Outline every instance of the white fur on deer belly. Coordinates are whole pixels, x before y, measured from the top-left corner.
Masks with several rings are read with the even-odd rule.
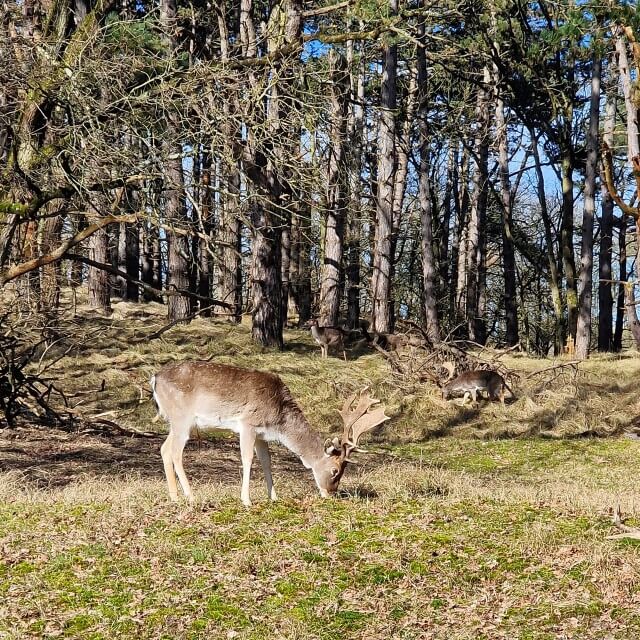
[[[256,434],[261,440],[269,442],[270,441],[280,442],[286,446],[287,446],[285,442],[281,439],[280,434],[275,429],[271,429],[263,427],[256,427]]]
[[[229,429],[236,433],[240,432],[242,425],[242,418],[238,416],[226,418],[219,416],[205,415],[207,416],[196,415],[195,422],[197,427],[203,429]]]

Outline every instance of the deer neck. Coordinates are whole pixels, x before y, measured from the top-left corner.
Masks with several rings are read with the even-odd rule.
[[[291,409],[287,412],[281,432],[280,437],[281,442],[291,451],[298,456],[306,468],[314,468],[324,456],[324,440],[320,433],[311,426],[299,408],[297,407]]]
[[[322,334],[317,325],[313,325],[311,328],[311,332],[314,339],[318,340],[321,338]]]

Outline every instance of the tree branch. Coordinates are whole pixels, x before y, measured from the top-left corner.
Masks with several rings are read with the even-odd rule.
[[[219,306],[231,311],[235,307],[226,302],[197,294],[186,290],[174,288],[167,290],[158,289],[138,279],[132,277],[128,274],[108,264],[98,262],[79,254],[67,254],[63,257],[70,260],[78,261],[116,276],[133,283],[150,293],[159,297],[186,296],[208,302],[213,306]]]
[[[137,221],[139,214],[130,214],[126,215],[108,215],[98,220],[94,223],[86,227],[64,242],[53,251],[47,254],[39,256],[33,259],[7,268],[0,271],[0,287],[13,280],[29,272],[51,263],[55,262],[63,258],[68,250],[80,243],[101,229],[106,227],[111,224],[117,223],[128,222],[132,223]]]

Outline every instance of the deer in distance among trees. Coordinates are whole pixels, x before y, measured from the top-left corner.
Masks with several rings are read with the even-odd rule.
[[[311,329],[311,333],[314,339],[319,345],[321,349],[321,358],[328,358],[329,347],[336,347],[342,351],[344,360],[346,361],[346,352],[344,346],[345,336],[343,330],[337,327],[325,327],[319,326],[317,319],[312,319],[307,322],[306,326]]]
[[[299,457],[305,467],[311,469],[321,496],[325,498],[335,494],[351,455],[359,450],[357,446],[360,436],[388,419],[383,406],[365,391],[348,397],[340,412],[344,425],[342,438],[324,439],[309,423],[287,387],[276,374],[203,361],[187,361],[164,366],[150,381],[159,412],[170,424],[169,435],[160,449],[171,501],[178,500],[176,473],[186,498],[192,503],[193,495],[182,464],[182,454],[193,428],[229,429],[239,434],[242,469],[241,499],[244,505],[251,506],[249,482],[254,449],[263,469],[269,499],[276,500],[271,471],[271,461],[268,442],[279,441]]]

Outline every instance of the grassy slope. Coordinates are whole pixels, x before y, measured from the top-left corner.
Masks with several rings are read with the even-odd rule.
[[[256,467],[252,491],[256,505],[248,511],[239,503],[238,445],[226,436],[204,446],[189,445],[185,465],[199,500],[195,508],[167,503],[157,441],[58,435],[19,430],[0,439],[0,637],[145,638],[628,638],[640,637],[640,559],[636,542],[606,540],[611,530],[607,510],[619,502],[626,513],[638,514],[639,443],[624,439],[477,439],[482,436],[543,432],[548,435],[615,429],[638,414],[631,383],[640,368],[636,359],[593,361],[578,380],[563,378],[548,386],[532,380],[519,387],[517,403],[471,410],[444,405],[430,388],[398,387],[377,355],[322,362],[305,334],[291,332],[291,349],[283,353],[261,353],[249,344],[247,330],[201,321],[169,331],[161,341],[134,341],[162,324],[157,315],[133,317],[124,304],[76,354],[59,361],[56,373],[88,414],[114,410],[118,422],[146,429],[154,412],[145,392],[148,377],[162,362],[194,356],[271,369],[281,374],[313,421],[327,433],[338,428],[338,398],[367,382],[387,402],[394,419],[370,447],[373,453],[345,478],[343,499],[324,501],[318,499],[309,473],[277,447],[274,471],[281,502],[267,504],[260,472]],[[550,365],[527,359],[513,359],[510,364],[526,372]],[[78,319],[73,334],[92,331],[96,323]],[[437,431],[452,435],[424,440],[422,434]]]

